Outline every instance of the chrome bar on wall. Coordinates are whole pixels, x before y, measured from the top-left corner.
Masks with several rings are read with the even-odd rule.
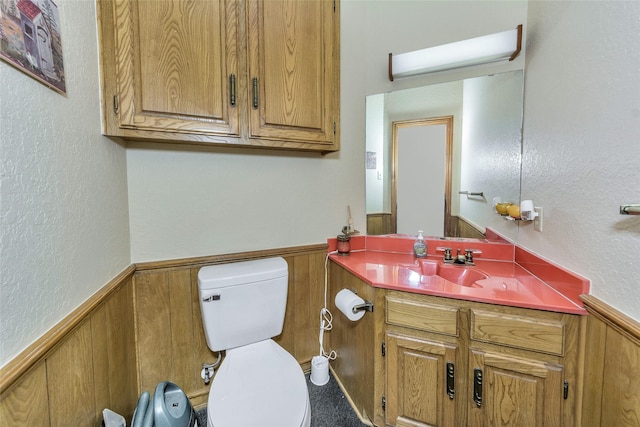
[[[619,211],[621,215],[640,215],[640,204],[630,204],[626,205],[621,205]]]
[[[459,191],[459,194],[462,195],[467,195],[467,197],[474,196],[484,197],[484,196],[483,192],[475,192],[463,191]]]

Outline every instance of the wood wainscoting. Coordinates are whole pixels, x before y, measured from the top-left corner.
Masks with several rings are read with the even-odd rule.
[[[202,266],[276,256],[281,256],[287,260],[289,268],[289,291],[283,333],[275,340],[297,358],[307,372],[310,368],[310,360],[318,351],[319,312],[324,301],[324,268],[327,244],[131,265],[72,313],[0,370],[0,426],[24,427],[39,426],[102,426],[102,410],[107,407],[131,420],[138,397],[143,390],[153,392],[160,381],[171,381],[179,385],[187,394],[196,408],[206,404],[208,388],[199,377],[203,362],[214,362],[216,357],[206,346],[198,302],[197,273]]]
[[[484,232],[480,230],[475,226],[461,217],[457,216],[450,216],[449,221],[448,229],[445,233],[446,236],[451,237],[476,238],[481,239],[485,238]],[[367,215],[367,235],[377,235],[392,234],[396,233],[396,229],[393,217],[391,213],[373,213]]]
[[[623,314],[594,297],[589,295],[582,295],[582,299],[589,314],[587,325],[584,370],[585,374],[582,413],[583,427],[640,426],[640,323]]]
[[[463,218],[458,216],[452,216],[450,222],[450,229],[447,236],[453,237],[466,238],[470,238],[485,239],[485,234],[481,231],[474,225]]]
[[[395,225],[392,221],[392,213],[375,213],[371,214],[367,214],[367,226],[366,235],[378,235],[391,234],[395,233]]]
[[[133,302],[133,275],[136,267],[130,266],[114,279],[0,370],[0,426],[102,426],[102,409],[109,408],[122,414],[132,415],[138,397]]]

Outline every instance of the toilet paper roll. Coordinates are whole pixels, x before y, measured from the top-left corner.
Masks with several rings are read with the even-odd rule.
[[[353,309],[356,305],[363,304],[365,301],[361,298],[351,291],[347,289],[343,289],[336,294],[335,303],[337,307],[349,320],[354,321],[358,321],[364,316],[365,312],[364,310],[359,311],[354,313]]]

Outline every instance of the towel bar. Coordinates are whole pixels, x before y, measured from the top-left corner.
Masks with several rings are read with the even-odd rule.
[[[621,215],[640,215],[640,204],[630,204],[626,205],[621,205],[620,207],[620,211],[619,211]]]

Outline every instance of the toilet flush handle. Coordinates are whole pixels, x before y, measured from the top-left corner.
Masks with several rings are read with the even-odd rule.
[[[221,295],[219,294],[214,294],[207,297],[202,298],[203,303],[204,302],[207,302],[216,301],[221,299]]]

